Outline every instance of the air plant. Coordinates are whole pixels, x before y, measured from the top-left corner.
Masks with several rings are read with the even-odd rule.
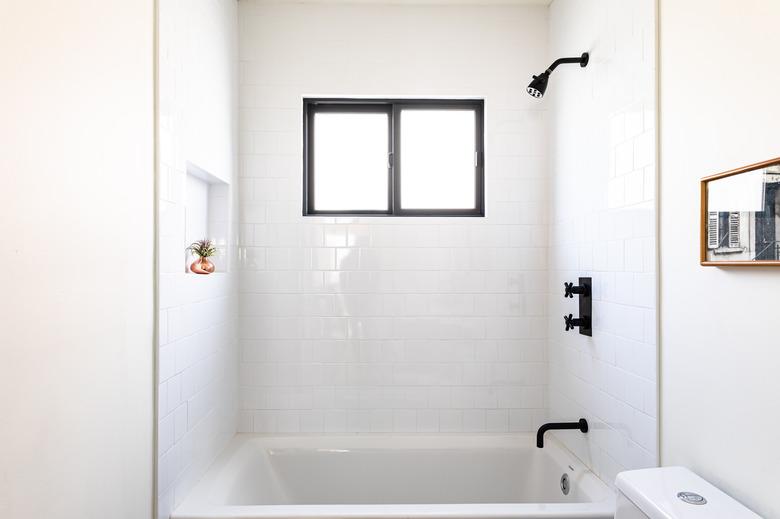
[[[189,251],[193,254],[201,258],[206,258],[217,255],[217,249],[214,244],[212,240],[205,238],[204,239],[198,240],[192,243],[187,249]]]

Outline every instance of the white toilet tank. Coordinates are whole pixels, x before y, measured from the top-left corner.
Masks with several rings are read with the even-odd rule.
[[[757,515],[732,498],[684,467],[662,467],[658,468],[620,472],[615,480],[618,493],[615,519],[762,519]]]

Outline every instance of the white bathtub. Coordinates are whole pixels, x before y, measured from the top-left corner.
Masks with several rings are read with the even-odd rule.
[[[279,437],[239,434],[172,516],[176,519],[303,518],[612,518],[614,513],[614,493],[548,434],[544,449],[536,449],[532,435],[384,436],[376,435]],[[561,476],[568,473],[570,492],[565,496],[560,487]]]

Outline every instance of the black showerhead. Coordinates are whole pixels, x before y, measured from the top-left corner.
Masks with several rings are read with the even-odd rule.
[[[550,75],[552,72],[558,65],[566,63],[579,63],[581,67],[586,67],[589,61],[589,55],[587,52],[576,58],[562,58],[555,60],[546,71],[538,75],[534,75],[533,79],[527,88],[527,92],[533,97],[537,98],[541,98],[545,93]]]
[[[534,74],[533,79],[527,88],[527,92],[533,97],[538,98],[542,98],[546,90],[549,77],[549,72],[546,71],[538,76]]]

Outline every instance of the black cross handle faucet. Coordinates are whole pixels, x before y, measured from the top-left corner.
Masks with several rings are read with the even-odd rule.
[[[576,327],[581,327],[590,328],[590,318],[586,316],[582,317],[574,318],[572,314],[567,314],[569,315],[564,315],[565,327],[565,332],[573,329]]]
[[[588,285],[580,285],[574,286],[573,282],[565,282],[564,284],[565,290],[564,294],[564,298],[573,298],[575,294],[588,296],[590,291]]]

